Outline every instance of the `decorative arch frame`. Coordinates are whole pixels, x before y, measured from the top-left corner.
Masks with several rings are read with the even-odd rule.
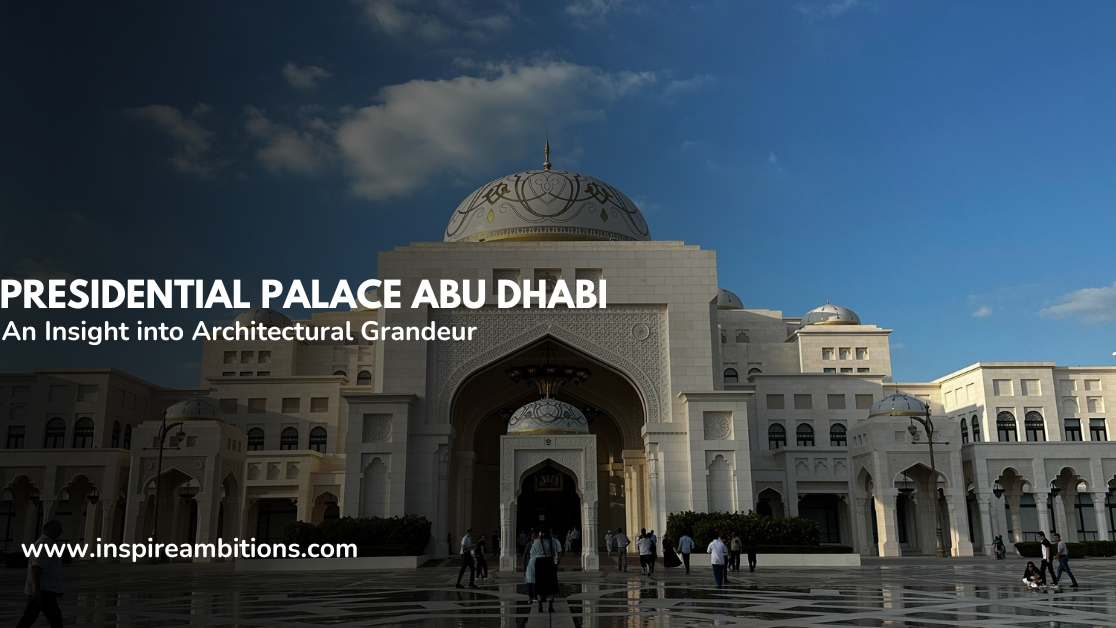
[[[428,358],[428,381],[443,383],[437,387],[433,423],[444,424],[452,421],[452,406],[463,384],[472,376],[509,355],[549,338],[588,356],[629,380],[641,398],[646,422],[667,422],[670,416],[668,351],[666,337],[665,307],[653,306],[614,306],[604,310],[561,310],[559,319],[551,310],[481,308],[475,309],[434,310],[430,318],[440,325],[478,328],[472,342],[430,343]],[[523,330],[509,335],[508,330]]]

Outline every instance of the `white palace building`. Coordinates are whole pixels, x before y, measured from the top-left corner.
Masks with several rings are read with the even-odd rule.
[[[934,513],[938,512],[944,556],[988,553],[995,534],[1008,541],[1033,540],[1037,531],[1056,529],[1070,541],[1113,538],[1116,448],[1110,446],[1107,407],[1116,408],[1116,367],[1061,367],[1048,362],[976,363],[925,383],[892,383],[888,329],[863,321],[851,310],[828,303],[803,314],[756,308],[719,284],[716,252],[678,241],[654,240],[639,209],[623,193],[593,177],[545,168],[506,176],[477,189],[452,213],[442,242],[419,242],[378,254],[378,277],[402,279],[405,296],[423,279],[606,280],[606,309],[498,309],[494,302],[479,309],[388,309],[314,313],[312,324],[476,326],[473,341],[204,342],[198,388],[165,388],[111,368],[44,368],[0,376],[0,549],[18,549],[47,517],[65,522],[64,540],[146,540],[153,532],[158,491],[159,541],[200,543],[236,537],[279,541],[286,521],[419,514],[434,522],[427,554],[445,557],[466,527],[508,538],[541,521],[600,540],[606,529],[666,528],[668,514],[683,511],[747,511],[817,520],[823,543],[852,545],[863,556],[933,555],[936,550]],[[293,323],[277,310],[254,310],[238,318],[276,327]],[[923,403],[934,426],[936,482],[931,473]],[[170,427],[160,475],[157,438],[165,409]],[[597,544],[586,543],[583,567],[598,568]]]

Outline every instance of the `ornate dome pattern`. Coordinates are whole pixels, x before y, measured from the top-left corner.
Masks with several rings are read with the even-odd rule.
[[[253,323],[266,327],[279,327],[283,328],[292,326],[293,324],[290,318],[278,311],[267,308],[258,308],[246,311],[237,316],[235,320],[239,322],[243,326],[249,326]]]
[[[860,325],[861,321],[855,312],[844,307],[833,305],[828,302],[824,305],[816,308],[807,313],[802,319],[802,326],[815,325]]]
[[[583,413],[572,405],[550,398],[542,398],[524,405],[514,412],[508,422],[507,434],[589,434],[588,422]]]
[[[217,404],[206,398],[194,398],[174,403],[166,409],[166,421],[212,420],[224,421],[223,413]]]
[[[742,301],[735,293],[723,288],[719,288],[717,305],[718,309],[744,309]]]
[[[462,202],[451,217],[444,236],[444,242],[522,240],[650,240],[649,229],[638,207],[623,193],[600,180],[578,173],[545,169],[512,174],[493,181],[477,190]]]
[[[925,416],[927,407],[925,403],[914,397],[900,393],[896,393],[881,399],[874,403],[870,411],[869,418],[880,416]]]

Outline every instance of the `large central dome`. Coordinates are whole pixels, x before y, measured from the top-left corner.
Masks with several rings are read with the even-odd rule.
[[[548,162],[542,170],[526,171],[502,177],[478,189],[460,204],[449,221],[444,238],[445,242],[569,240],[650,240],[648,227],[640,211],[628,197],[615,188],[599,180],[582,174],[549,169]]]

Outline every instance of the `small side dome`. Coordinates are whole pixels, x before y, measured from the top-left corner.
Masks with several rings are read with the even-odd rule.
[[[911,396],[900,393],[896,393],[881,399],[873,404],[870,411],[869,418],[880,416],[926,416],[927,406],[923,401]]]
[[[744,309],[743,306],[742,301],[735,293],[723,288],[719,288],[717,306],[720,310],[729,310]]]
[[[844,307],[833,305],[828,302],[824,305],[809,311],[802,319],[802,326],[815,325],[860,325],[861,321],[855,312]]]
[[[268,327],[278,327],[283,328],[292,326],[293,324],[290,318],[276,310],[265,308],[259,308],[246,311],[237,316],[235,320],[243,326],[250,326],[254,323],[261,326]]]
[[[508,423],[507,435],[540,434],[589,434],[588,421],[581,411],[572,405],[550,398],[543,398],[524,405],[513,413]]]
[[[171,405],[166,411],[166,421],[215,420],[224,422],[223,414],[218,405],[208,398],[192,398]]]

